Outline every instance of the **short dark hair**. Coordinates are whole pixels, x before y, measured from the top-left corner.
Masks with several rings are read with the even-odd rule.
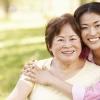
[[[84,4],[77,8],[75,12],[74,11],[74,16],[76,20],[76,21],[80,26],[80,19],[83,14],[88,12],[92,12],[97,14],[100,15],[100,2],[92,2]]]
[[[81,36],[80,29],[78,25],[75,21],[74,17],[70,14],[67,13],[67,14],[62,15],[62,16],[51,19],[48,23],[46,27],[45,34],[45,40],[47,48],[50,54],[53,56],[52,52],[50,50],[51,46],[52,48],[52,43],[55,36],[59,35],[62,28],[65,24],[70,24],[72,28],[75,32],[80,38],[82,46],[83,49],[84,45],[82,41]]]

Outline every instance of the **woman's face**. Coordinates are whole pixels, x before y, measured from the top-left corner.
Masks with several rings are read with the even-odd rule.
[[[71,24],[67,24],[63,26],[59,35],[55,36],[53,40],[52,47],[50,49],[52,52],[55,58],[60,61],[66,62],[70,62],[71,60],[71,62],[75,60],[77,60],[77,57],[78,59],[81,52],[81,44],[79,36],[75,33],[70,25]]]
[[[83,14],[80,19],[80,23],[82,32],[82,36],[83,40],[88,47],[93,50],[96,50],[100,48],[100,15],[99,15],[95,13],[91,13],[87,12],[88,13]]]

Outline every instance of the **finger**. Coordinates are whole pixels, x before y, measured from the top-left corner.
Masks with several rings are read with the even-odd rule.
[[[30,65],[25,65],[24,68],[24,70],[30,67],[31,68],[33,67]]]
[[[29,77],[26,77],[25,80],[30,82],[34,83],[33,79]]]
[[[41,67],[40,69],[38,66],[34,68],[34,71],[41,71]]]
[[[38,83],[38,80],[33,78],[26,78],[24,79],[33,83]]]
[[[40,68],[38,71],[35,67],[34,70],[31,70],[31,73],[35,75],[40,73]]]
[[[32,60],[28,61],[25,65],[25,67],[33,65],[33,64],[35,61],[36,60]]]
[[[24,72],[25,75],[31,77],[31,78],[35,78],[37,75],[37,73],[33,72],[29,71],[31,72]]]
[[[32,63],[33,68],[38,68],[37,64],[34,62],[33,61],[33,65]]]
[[[45,65],[44,67],[43,65],[42,70],[48,70],[48,69]]]
[[[24,69],[23,72],[23,73],[27,73],[31,72],[31,68],[26,68],[28,69]]]

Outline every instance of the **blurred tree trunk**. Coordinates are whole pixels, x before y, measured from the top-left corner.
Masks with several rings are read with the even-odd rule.
[[[10,1],[8,0],[2,0],[4,1],[4,5],[5,7],[4,8],[6,13],[8,14],[9,13]]]
[[[6,17],[7,17],[9,13],[10,1],[11,0],[0,0],[0,9],[4,12]]]

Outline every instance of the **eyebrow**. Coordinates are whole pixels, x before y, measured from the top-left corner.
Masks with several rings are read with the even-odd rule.
[[[100,22],[100,20],[94,22],[95,24],[99,22]]]
[[[75,35],[71,35],[70,37],[78,36],[76,33]],[[56,36],[59,37],[64,38],[64,36]]]
[[[93,23],[97,24],[96,23],[100,22],[100,20],[93,22]],[[86,24],[79,24],[82,25],[88,25]]]
[[[56,36],[59,37],[64,38],[64,36],[58,36],[60,35]]]

